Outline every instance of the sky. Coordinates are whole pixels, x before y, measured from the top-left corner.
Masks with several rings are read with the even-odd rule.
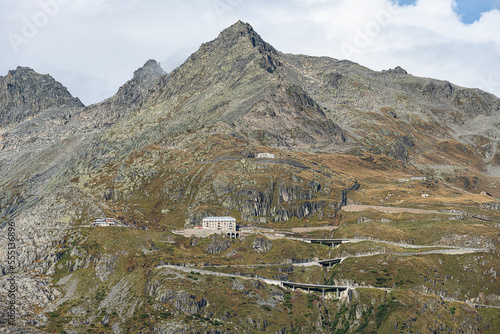
[[[401,66],[413,75],[447,80],[460,86],[478,88],[500,96],[500,0],[188,0],[0,0],[0,75],[6,75],[9,70],[21,66],[27,66],[42,74],[49,74],[64,85],[86,105],[99,102],[111,96],[149,59],[156,59],[167,72],[179,66],[203,43],[214,39],[224,29],[239,20],[250,23],[263,39],[282,52],[347,59],[377,71]]]

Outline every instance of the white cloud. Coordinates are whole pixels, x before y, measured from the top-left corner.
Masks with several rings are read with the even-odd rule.
[[[56,15],[51,16],[46,24],[37,28],[37,34],[18,45],[19,53],[14,52],[8,37],[16,34],[22,37],[26,20],[30,21],[43,10],[39,2],[3,0],[0,6],[0,76],[18,65],[29,66],[42,73],[49,73],[64,84],[85,103],[97,102],[115,93],[119,86],[131,77],[133,71],[150,58],[159,60],[167,71],[179,65],[202,43],[213,39],[223,29],[239,19],[249,22],[262,37],[281,51],[350,59],[377,70],[400,65],[415,75],[444,79],[460,85],[485,89],[500,97],[500,34],[500,11],[494,10],[483,14],[479,20],[470,25],[462,23],[455,9],[454,0],[419,0],[415,5],[399,7],[389,0],[280,0],[272,1],[216,0],[172,1],[104,0],[41,0],[42,4],[63,1]]]

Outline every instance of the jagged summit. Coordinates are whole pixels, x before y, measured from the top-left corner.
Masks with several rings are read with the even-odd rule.
[[[123,99],[129,102],[136,100],[139,96],[143,97],[154,85],[157,81],[162,75],[166,74],[159,64],[156,60],[150,59],[140,68],[134,71],[133,78],[120,87],[116,95],[119,99]]]
[[[243,21],[239,21],[220,32],[218,36],[214,41],[220,42],[224,42],[227,44],[234,44],[239,38],[244,37],[251,37],[249,38],[256,37],[260,39],[262,38],[256,33],[251,25],[247,23],[241,22]]]
[[[230,44],[228,45],[236,44],[240,39],[244,38],[248,39],[253,47],[257,49],[264,58],[264,62],[263,64],[270,73],[274,72],[279,65],[280,67],[280,62],[278,58],[278,51],[271,45],[263,40],[260,35],[256,32],[250,24],[239,21],[221,32],[215,42],[219,42],[224,45]]]
[[[149,85],[152,81],[156,81],[161,75],[165,74],[165,72],[160,65],[156,60],[150,59],[140,68],[135,71],[134,72],[132,81],[143,84],[145,83]]]
[[[386,70],[384,70],[380,73],[387,74],[397,74],[406,75],[409,73],[406,70],[399,66],[395,66],[397,67]]]
[[[254,47],[257,47],[266,51],[271,51],[276,52],[276,50],[269,44],[264,41],[261,37],[253,28],[250,24],[239,21],[223,30],[219,35],[214,41],[216,44],[223,45],[227,47],[230,47],[237,43],[242,38],[246,38],[251,42]]]
[[[87,107],[85,111],[87,119],[92,119],[96,127],[102,128],[106,128],[114,124],[131,110],[137,108],[148,95],[151,90],[162,76],[167,75],[156,60],[150,59],[141,67],[134,71],[132,78],[120,87],[115,95],[99,103]]]
[[[15,70],[9,70],[8,74],[4,77],[0,77],[0,127],[4,127],[13,125],[25,119],[25,118],[34,116],[40,112],[52,108],[68,107],[69,108],[79,108],[84,106],[78,98],[73,97],[63,85],[55,80],[52,76],[39,74],[30,68],[18,66]]]
[[[31,72],[34,72],[34,70],[28,67],[25,67],[19,66],[14,70],[9,70],[6,77],[21,76],[19,75],[27,74]],[[1,78],[3,78],[2,76]]]
[[[191,55],[190,60],[202,59],[206,65],[215,62],[237,61],[236,68],[243,66],[253,60],[257,60],[260,67],[266,69],[269,73],[273,73],[281,63],[279,59],[279,52],[273,47],[262,39],[260,35],[254,30],[250,24],[239,21],[221,32],[216,39],[203,44],[198,51]]]

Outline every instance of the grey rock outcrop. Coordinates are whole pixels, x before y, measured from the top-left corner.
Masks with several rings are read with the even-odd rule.
[[[210,241],[208,245],[206,246],[205,251],[210,254],[215,254],[220,253],[230,248],[232,243],[228,240],[219,236],[214,236],[210,237]]]
[[[409,73],[401,67],[399,66],[396,67],[392,69],[386,70],[384,70],[380,73],[387,74],[406,75]]]
[[[161,282],[162,281],[156,281],[149,284],[147,288],[148,294],[156,300],[162,303],[171,303],[173,307],[181,312],[188,314],[198,314],[203,312],[205,308],[209,305],[209,302],[203,297],[199,299],[195,296],[185,291],[177,291],[170,289],[165,288]]]
[[[160,78],[166,74],[158,63],[154,60],[148,60],[143,66],[134,72],[133,78],[120,87],[115,95],[99,103],[86,107],[82,112],[85,118],[90,120],[95,128],[108,128],[117,122],[129,113],[137,109]]]
[[[241,280],[235,279],[231,284],[231,288],[234,290],[239,291],[246,291],[247,289]]]
[[[106,281],[113,272],[115,271],[116,267],[116,262],[117,256],[107,255],[103,255],[99,260],[96,266],[95,265],[96,274],[97,278],[102,281]]]
[[[273,245],[273,244],[270,240],[263,238],[257,238],[253,241],[252,246],[252,248],[259,253],[263,253],[268,251],[272,249]]]
[[[106,315],[101,319],[101,323],[104,327],[105,326],[109,325],[110,321],[110,317],[107,315]]]

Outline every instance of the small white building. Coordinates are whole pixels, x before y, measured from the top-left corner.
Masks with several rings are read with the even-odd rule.
[[[232,217],[206,217],[202,219],[202,226],[201,226],[203,230],[212,230],[217,232],[215,233],[226,234],[231,238],[239,237],[239,233],[236,233],[237,227],[236,223],[236,219]]]
[[[257,156],[257,158],[272,158],[272,159],[276,158],[275,154],[269,153],[258,153]]]
[[[407,178],[398,179],[398,182],[402,182],[417,181],[426,181],[427,179],[427,177],[410,177],[409,179]]]
[[[92,225],[95,226],[111,226],[118,225],[115,219],[113,218],[96,218],[93,223]]]

